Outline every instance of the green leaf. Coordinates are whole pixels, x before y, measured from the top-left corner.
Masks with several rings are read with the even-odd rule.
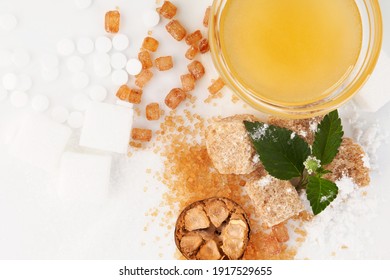
[[[319,125],[317,131],[315,135],[315,139],[312,148],[312,152],[314,156],[320,160],[323,166],[331,163],[334,158],[337,154],[342,141],[342,138],[344,134],[342,125],[337,110],[326,115]]]
[[[338,193],[338,188],[336,184],[328,180],[314,176],[310,176],[308,181],[307,190],[306,188],[307,197],[309,201],[314,214],[316,215],[320,213],[337,197]]]
[[[276,178],[283,180],[289,180],[295,177],[299,177],[303,174],[304,168],[303,163],[310,154],[310,148],[307,143],[293,132],[287,129],[258,122],[249,122],[245,121],[244,123],[246,128],[263,165],[269,174]]]

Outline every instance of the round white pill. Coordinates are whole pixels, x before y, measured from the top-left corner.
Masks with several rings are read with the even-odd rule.
[[[100,78],[104,78],[110,75],[110,74],[112,70],[110,65],[108,63],[107,65],[103,65],[95,67],[95,75]]]
[[[82,127],[84,122],[84,115],[80,112],[71,112],[68,118],[68,122],[67,120],[68,125],[72,128],[77,129]]]
[[[81,72],[84,68],[85,64],[85,62],[81,57],[77,56],[72,56],[68,58],[66,63],[67,65],[68,70],[73,73]]]
[[[108,37],[104,36],[101,36],[96,39],[95,44],[96,51],[99,52],[106,53],[110,51],[112,47],[112,43],[110,39]]]
[[[44,81],[49,82],[56,81],[59,76],[60,73],[58,68],[49,69],[43,68],[42,69],[41,74]]]
[[[126,49],[129,45],[129,40],[127,36],[123,34],[116,34],[113,38],[112,42],[114,49],[119,50],[117,51],[122,51]]]
[[[69,112],[65,107],[61,106],[56,106],[58,107],[54,107],[51,112],[51,116],[54,121],[61,123],[63,123],[67,121],[69,114]]]
[[[77,43],[77,49],[79,53],[84,55],[92,53],[94,49],[94,43],[90,38],[84,37],[85,38],[80,38]]]
[[[2,81],[3,87],[7,90],[12,90],[16,89],[16,88],[18,84],[18,77],[13,73],[8,73],[3,76]]]
[[[42,94],[39,94],[32,97],[31,105],[33,109],[34,110],[38,112],[44,112],[49,108],[50,102],[47,96]]]
[[[12,61],[12,52],[8,50],[2,49],[0,49],[0,67],[9,67],[11,65]]]
[[[88,106],[91,101],[88,97],[87,95],[82,93],[83,94],[78,94],[73,97],[72,100],[72,105],[75,110],[80,111],[84,111],[86,110]]]
[[[126,66],[127,62],[127,59],[125,55],[121,53],[116,53],[111,56],[111,66],[115,69],[122,69]]]
[[[57,68],[59,65],[59,61],[58,56],[51,54],[44,54],[41,58],[41,63],[42,67],[43,67],[49,70],[50,69]]]
[[[89,97],[94,101],[99,102],[101,102],[105,100],[107,96],[107,89],[102,86],[98,85],[94,85],[89,88],[88,93]]]
[[[19,82],[17,86],[17,90],[26,91],[30,90],[31,89],[33,84],[31,76],[25,74],[21,74],[20,76],[19,74]]]
[[[90,79],[89,81],[89,77],[86,73],[82,72],[78,72],[80,73],[75,73],[72,78],[72,84],[74,88],[79,90],[82,89],[83,89],[88,86]]]
[[[122,70],[114,70],[111,76],[111,81],[112,79],[113,84],[119,86],[127,83],[129,78],[128,73],[126,71]]]
[[[95,67],[101,66],[110,65],[110,56],[106,53],[95,53],[93,57],[93,63]]]
[[[72,40],[68,38],[64,38],[57,43],[57,51],[59,55],[64,56],[68,56],[74,53],[75,49],[75,45],[73,41]]]
[[[145,25],[147,28],[151,28],[157,26],[160,20],[160,16],[158,12],[154,10],[147,10],[143,15],[143,21]]]
[[[134,59],[131,59],[127,62],[126,67],[127,72],[131,75],[137,75],[141,72],[142,68],[142,64],[138,59],[132,58]]]
[[[0,16],[0,28],[6,31],[10,31],[15,29],[18,23],[17,19],[14,15],[10,14],[4,14]]]
[[[0,102],[4,100],[8,97],[8,91],[1,87],[0,88]]]
[[[26,106],[28,102],[29,98],[27,94],[25,92],[21,91],[13,91],[10,96],[11,105],[17,108],[20,108]]]
[[[77,8],[80,9],[85,9],[91,6],[92,2],[92,0],[74,0],[74,2]]]
[[[31,59],[30,55],[26,50],[22,49],[16,49],[13,53],[13,63],[14,63],[16,67],[23,68],[27,66],[30,63]]]

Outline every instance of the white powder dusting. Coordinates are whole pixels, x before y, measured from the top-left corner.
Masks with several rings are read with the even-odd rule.
[[[310,121],[309,126],[310,131],[314,133],[317,131],[318,127],[318,122],[313,120],[314,121]]]
[[[254,164],[258,164],[260,161],[260,156],[257,154],[255,154],[252,160],[252,161]]]
[[[290,139],[294,139],[296,135],[296,134],[295,132],[291,133],[290,138]]]
[[[298,133],[299,135],[303,137],[307,137],[307,132],[302,130],[301,129]]]
[[[250,134],[252,138],[252,139],[257,140],[259,140],[263,138],[269,126],[270,125],[265,124],[263,125],[254,131]]]
[[[258,186],[263,188],[264,187],[268,185],[272,182],[272,176],[268,175],[262,178],[257,182]]]

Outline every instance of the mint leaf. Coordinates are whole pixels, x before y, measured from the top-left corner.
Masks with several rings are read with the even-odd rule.
[[[336,184],[328,180],[314,176],[310,176],[308,179],[308,183],[306,191],[308,200],[310,201],[310,204],[314,214],[316,215],[320,213],[337,197],[338,193],[338,188]]]
[[[305,161],[310,154],[310,149],[307,143],[290,130],[283,128],[258,122],[249,122],[245,121],[244,123],[255,148],[265,168],[269,174],[278,179],[285,180],[289,180],[295,177],[299,177],[303,174],[304,168],[303,162]]]
[[[336,110],[326,115],[319,125],[317,131],[315,135],[315,140],[312,147],[312,153],[315,157],[321,161],[321,165],[323,166],[331,163],[334,158],[337,154],[342,141],[342,138],[344,134],[342,125],[337,110]]]

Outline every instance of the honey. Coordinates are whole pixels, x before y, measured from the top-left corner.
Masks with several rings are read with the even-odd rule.
[[[359,10],[354,0],[227,0],[222,12],[220,22],[220,40],[223,56],[230,71],[237,80],[255,95],[268,102],[285,106],[298,106],[318,101],[325,98],[337,87],[343,83],[357,62],[362,47],[362,22]]]

